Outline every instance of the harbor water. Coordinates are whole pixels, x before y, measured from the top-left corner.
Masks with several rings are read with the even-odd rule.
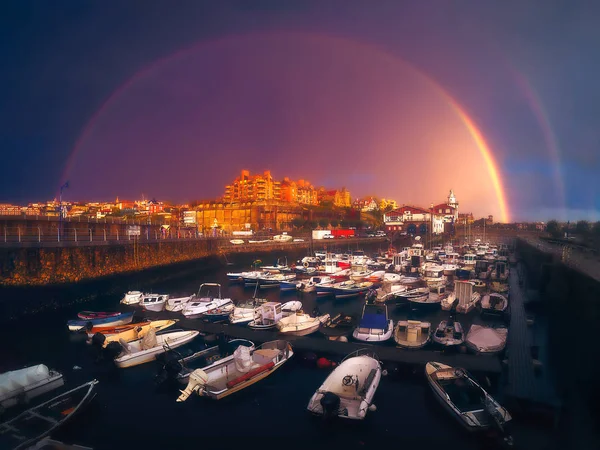
[[[226,272],[248,270],[248,265],[225,265],[208,267],[198,264],[185,271],[156,279],[132,278],[131,284],[122,279],[117,292],[109,280],[95,284],[92,292],[64,288],[62,302],[65,306],[45,310],[5,322],[0,331],[2,345],[1,372],[41,363],[64,374],[66,390],[94,378],[99,380],[95,401],[76,418],[53,434],[53,438],[98,449],[127,449],[138,448],[185,449],[218,445],[221,449],[256,443],[267,446],[334,448],[371,448],[378,444],[417,445],[421,448],[459,448],[463,450],[495,447],[495,441],[488,436],[468,434],[436,401],[426,381],[422,368],[399,372],[391,370],[381,381],[374,400],[376,411],[370,411],[364,421],[339,421],[327,424],[305,411],[309,399],[332,369],[318,369],[309,355],[298,353],[271,376],[248,388],[220,401],[192,396],[187,402],[177,403],[178,388],[170,385],[157,386],[155,382],[158,364],[153,362],[126,369],[117,368],[86,343],[85,335],[69,333],[65,324],[82,310],[110,311],[135,309],[138,320],[144,316],[143,310],[118,304],[126,290],[150,291],[178,296],[195,293],[203,282],[221,282],[223,296],[238,301],[254,296],[254,289],[227,282]],[[283,293],[273,288],[258,291],[257,296],[276,301],[301,300],[305,311],[310,313],[317,305],[321,313],[335,314],[341,312],[360,315],[365,298],[336,300],[332,298],[318,299],[315,294]],[[514,423],[516,448],[542,449],[552,440],[551,432],[530,424]],[[389,306],[393,320],[412,318],[431,321],[434,327],[448,314],[438,308],[430,312]],[[480,320],[476,312],[467,317],[459,316],[466,329],[473,320]],[[200,348],[205,344],[200,336],[189,347]],[[27,298],[3,298],[5,302],[25,302]],[[7,411],[1,420],[8,418],[15,411]]]

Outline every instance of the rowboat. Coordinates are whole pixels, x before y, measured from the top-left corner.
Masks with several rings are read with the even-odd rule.
[[[94,389],[98,381],[92,380],[76,388],[55,397],[39,405],[25,411],[11,420],[0,425],[0,448],[7,449],[19,450],[28,448],[52,432],[70,419],[95,397]]]
[[[127,330],[114,334],[108,336],[102,333],[94,334],[91,340],[91,343],[98,346],[105,347],[111,342],[130,342],[142,338],[151,329],[157,332],[167,328],[175,324],[178,320],[158,320],[156,321],[148,322],[143,325],[139,324],[133,324],[134,326]]]
[[[77,314],[80,319],[87,320],[105,318],[113,317],[117,316],[122,313],[118,312],[99,312],[87,311],[83,311]]]
[[[134,312],[130,312],[126,313],[121,313],[117,316],[97,319],[92,319],[88,320],[78,319],[68,321],[67,325],[70,331],[78,331],[83,329],[92,328],[95,326],[101,325],[116,326],[121,325],[128,324],[132,322]]]

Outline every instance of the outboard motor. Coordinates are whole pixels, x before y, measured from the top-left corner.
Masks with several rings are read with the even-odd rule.
[[[180,361],[181,355],[173,351],[167,351],[166,353],[162,354],[160,359],[162,364],[155,379],[157,384],[161,384],[169,379],[173,379],[182,371],[183,367]]]
[[[106,337],[103,333],[97,332],[92,336],[91,340],[91,344],[96,347],[101,348],[102,348],[105,341],[106,341]]]
[[[319,401],[323,409],[323,419],[329,420],[335,417],[339,414],[339,410],[341,401],[339,396],[331,392],[326,392]]]
[[[109,359],[113,360],[117,358],[123,351],[123,347],[120,343],[116,341],[112,341],[106,346],[105,351],[106,354]]]

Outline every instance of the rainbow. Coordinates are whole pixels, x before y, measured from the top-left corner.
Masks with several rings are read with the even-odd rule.
[[[117,98],[137,81],[164,64],[181,56],[202,47],[225,41],[242,38],[248,36],[281,34],[294,35],[311,38],[317,38],[337,41],[344,44],[348,44],[372,51],[397,63],[400,62],[414,71],[430,84],[446,101],[464,124],[480,153],[483,159],[493,185],[502,217],[502,221],[509,222],[510,216],[505,193],[500,175],[500,171],[490,148],[476,124],[463,107],[433,78],[406,61],[372,44],[368,44],[337,36],[320,33],[310,33],[282,31],[277,32],[255,33],[239,35],[232,35],[216,40],[198,43],[161,58],[140,70],[114,91],[110,95],[93,115],[76,141],[72,151],[67,160],[63,174],[60,181],[67,180],[75,160],[85,140],[94,127],[96,121]]]

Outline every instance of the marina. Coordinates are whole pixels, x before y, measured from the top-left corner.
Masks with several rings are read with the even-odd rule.
[[[528,339],[512,338],[512,329],[520,323],[527,332],[527,320],[518,296],[524,295],[519,284],[518,271],[513,269],[509,276],[511,313],[507,351],[491,356],[476,355],[465,344],[445,349],[429,341],[415,349],[399,348],[393,338],[380,342],[362,342],[350,337],[343,340],[330,340],[318,332],[284,334],[294,353],[289,363],[267,378],[260,374],[259,382],[234,396],[219,401],[241,410],[259,404],[270,404],[268,387],[293,385],[295,391],[291,398],[297,398],[299,411],[306,413],[306,404],[323,379],[323,365],[335,365],[348,355],[363,351],[373,352],[381,364],[383,374],[373,401],[377,408],[362,420],[369,429],[388,423],[380,412],[392,407],[387,397],[423,395],[423,399],[412,401],[426,405],[429,400],[424,367],[433,361],[446,366],[462,368],[475,376],[484,389],[510,411],[514,410],[516,436],[532,433],[529,425],[519,423],[522,411],[531,411],[531,405],[536,405],[538,411],[545,408],[558,420],[557,410],[561,408],[557,398],[549,403],[546,398],[552,387],[551,378],[546,378],[545,384],[538,385]],[[140,355],[151,355],[149,359],[133,353],[125,358],[135,358],[132,368],[129,362],[121,363],[124,353],[114,363],[107,354],[86,343],[86,333],[68,332],[64,324],[68,318],[76,316],[83,308],[73,305],[46,313],[51,322],[44,322],[55,348],[71,349],[43,360],[58,361],[55,367],[65,367],[65,379],[70,382],[76,378],[84,382],[87,376],[98,380],[98,400],[109,395],[110,399],[101,400],[104,407],[114,408],[121,404],[110,392],[119,392],[123,398],[142,394],[151,396],[163,409],[178,417],[183,413],[174,405],[179,388],[152,385],[159,365],[152,360],[163,351],[161,346],[145,349],[140,339]],[[360,317],[369,295],[358,295],[348,298],[337,298],[333,295],[317,295],[316,291],[281,292],[278,288],[260,291],[261,302],[248,303],[259,294],[256,285],[247,287],[228,278],[228,272],[245,271],[245,266],[235,264],[201,272],[200,278],[190,275],[144,286],[127,286],[129,291],[153,292],[175,298],[185,298],[184,294],[197,291],[202,284],[216,288],[216,297],[256,306],[285,303],[297,305],[288,314],[295,315],[312,311],[311,315]],[[116,313],[133,313],[133,324],[159,320],[176,320],[175,325],[158,332],[157,339],[186,329],[199,335],[175,351],[201,351],[223,340],[242,339],[259,345],[281,339],[284,335],[276,328],[261,330],[223,320],[210,320],[210,309],[191,320],[182,313],[186,304],[199,300],[191,295],[179,311],[152,311],[135,304],[119,304],[125,292],[101,296],[85,304],[86,312],[80,313],[92,321],[94,317],[119,318]],[[430,323],[432,329],[455,313],[440,308],[440,303],[430,305],[407,301],[377,306],[374,295],[372,308],[389,307],[388,315],[395,329],[397,323]],[[53,438],[72,440],[98,448],[110,448],[110,439],[86,428],[84,433],[65,426],[64,436],[60,429]],[[505,324],[504,317],[484,317],[477,307],[452,316],[467,330],[474,324]],[[482,436],[468,437],[455,430],[455,425],[439,418],[427,418],[425,422],[442,420],[442,434],[460,440],[465,448],[479,448]],[[226,414],[224,407],[197,403],[207,401],[194,395],[182,402],[186,411],[195,408],[190,419],[197,416],[199,406],[209,414]],[[362,430],[343,431],[345,440],[355,444],[368,438]],[[27,347],[28,358],[35,358],[36,352],[25,339],[16,346]],[[410,277],[409,284],[414,286],[414,276],[389,277],[399,282]],[[109,420],[112,427],[114,421],[96,411],[97,421]],[[310,421],[296,417],[304,427],[310,427]],[[131,343],[119,341],[121,348],[133,348]],[[216,399],[221,399],[225,391],[218,391],[213,391]],[[137,336],[132,330],[122,336]],[[35,315],[30,318],[34,322],[42,319]],[[60,328],[50,324],[62,321]],[[14,365],[20,357],[12,355]],[[296,379],[309,380],[299,385]],[[81,370],[72,370],[67,362]],[[308,436],[315,432],[304,428]],[[190,394],[198,387],[191,386]],[[407,431],[413,437],[415,430]],[[339,431],[339,425],[331,425]],[[138,302],[143,303],[143,294]]]

